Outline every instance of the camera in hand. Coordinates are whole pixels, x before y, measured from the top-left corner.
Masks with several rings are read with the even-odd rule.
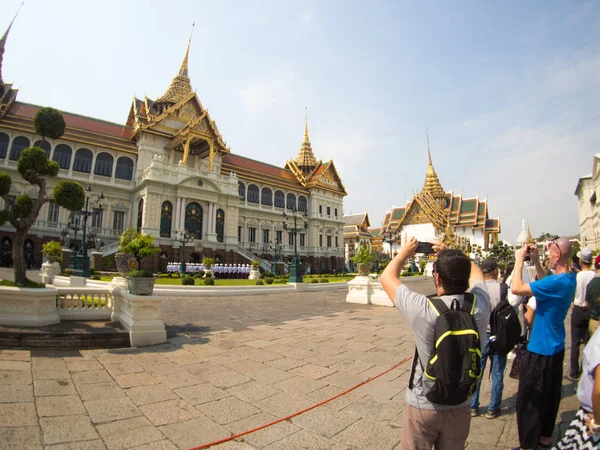
[[[416,250],[416,253],[422,253],[427,254],[434,253],[433,246],[434,245],[428,242],[418,242]]]

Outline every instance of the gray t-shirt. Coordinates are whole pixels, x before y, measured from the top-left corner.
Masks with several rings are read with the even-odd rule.
[[[595,370],[600,364],[600,332],[596,331],[586,346],[583,353],[583,372],[578,386],[577,395],[582,408],[589,412],[593,412],[592,397],[595,379]]]
[[[395,300],[396,307],[408,322],[413,332],[420,362],[416,364],[412,390],[407,388],[406,402],[413,407],[421,409],[449,409],[463,407],[469,404],[470,399],[459,405],[440,405],[431,403],[427,400],[423,391],[423,369],[431,357],[431,350],[434,340],[435,324],[437,316],[425,295],[411,291],[406,285],[401,284],[396,291]],[[490,299],[484,282],[476,282],[470,291],[476,296],[474,315],[480,338],[481,349],[482,353],[486,338],[486,331],[490,313]],[[453,300],[457,298],[462,307],[464,294],[440,296],[449,308]]]

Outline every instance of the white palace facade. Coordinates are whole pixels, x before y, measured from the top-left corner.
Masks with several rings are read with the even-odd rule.
[[[101,211],[88,222],[88,236],[96,254],[102,253],[102,268],[114,267],[117,236],[128,226],[152,234],[162,253],[144,262],[145,267],[157,271],[169,261],[200,261],[205,255],[225,264],[246,263],[259,258],[263,267],[269,271],[273,259],[289,262],[294,252],[294,235],[286,231],[282,224],[282,213],[288,214],[288,225],[293,225],[293,214],[298,215],[298,225],[308,224],[297,236],[297,250],[303,265],[310,265],[313,273],[340,270],[344,260],[342,202],[347,193],[332,161],[324,162],[314,157],[305,123],[304,137],[298,155],[280,167],[232,153],[208,112],[192,89],[188,72],[189,42],[181,67],[166,91],[155,100],[134,98],[124,125],[64,112],[66,131],[61,138],[43,146],[49,157],[60,165],[59,175],[49,182],[48,193],[60,179],[71,179],[91,188],[91,206],[95,208],[100,192],[104,197]],[[2,56],[10,27],[0,41],[0,170],[9,174],[13,180],[11,196],[29,193],[37,195],[37,189],[23,182],[16,169],[21,150],[34,145],[41,146],[41,138],[35,134],[33,120],[40,106],[17,101],[18,90],[2,79]],[[42,264],[41,245],[46,241],[64,239],[70,218],[68,211],[49,203],[44,206],[25,243],[26,260],[35,265]],[[0,265],[10,265],[13,229],[7,225],[0,228]],[[69,235],[72,245],[81,246],[81,232],[74,236],[72,228],[82,225],[76,216]],[[180,237],[184,232],[191,239],[184,244]]]

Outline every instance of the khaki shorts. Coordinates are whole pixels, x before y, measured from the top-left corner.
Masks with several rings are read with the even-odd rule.
[[[437,410],[418,409],[406,404],[403,413],[403,425],[401,437],[400,450],[430,450],[435,446],[435,450],[463,450],[469,433],[471,418],[469,406],[443,410]]]

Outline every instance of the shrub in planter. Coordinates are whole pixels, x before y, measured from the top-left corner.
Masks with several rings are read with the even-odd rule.
[[[127,268],[136,270],[140,266],[143,258],[152,256],[161,250],[154,243],[154,237],[149,234],[143,234],[138,232],[132,228],[127,228],[119,237],[118,253],[115,256],[117,264],[117,268],[121,274],[125,272]]]
[[[172,276],[172,278],[180,278],[180,274],[178,273],[173,273]]]
[[[207,278],[205,278],[203,282],[205,286],[213,286],[214,284],[215,283],[213,278],[209,277]]]
[[[205,273],[205,278],[212,278],[212,274],[210,273]]]
[[[93,275],[91,278],[94,280],[99,280],[97,281],[101,280],[101,276],[97,275]]]
[[[266,278],[265,281],[268,285],[269,285],[273,284],[274,280],[271,276],[270,278]]]
[[[96,274],[96,270],[94,268],[90,268],[90,276],[92,276]]]
[[[203,263],[206,269],[210,269],[215,262],[214,258],[206,257],[203,259]]]
[[[255,284],[258,285],[264,285],[263,281],[261,280],[257,280]]]
[[[259,260],[255,260],[251,263],[253,271],[254,270],[258,270],[260,266],[260,262]]]
[[[319,281],[319,283],[329,283],[329,279],[325,278],[320,278]]]
[[[45,255],[46,259],[49,263],[60,262],[62,261],[61,257],[62,253],[62,246],[60,242],[56,241],[50,241],[45,243],[42,247],[43,253]]]
[[[313,283],[319,283],[319,280],[315,278],[311,279],[310,281],[311,285]]]
[[[128,272],[126,277],[128,286],[129,292],[135,295],[149,295],[153,292],[154,282],[153,273],[148,270],[142,270],[136,269]]]
[[[195,285],[195,281],[193,277],[189,276],[186,276],[181,279],[182,285]]]

